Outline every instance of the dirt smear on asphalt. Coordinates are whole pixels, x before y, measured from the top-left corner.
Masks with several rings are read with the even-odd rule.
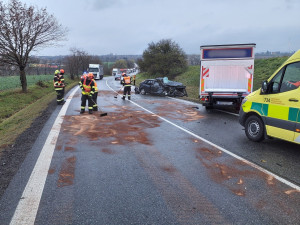
[[[267,214],[271,212],[277,211],[276,218],[280,221],[284,222],[284,218],[289,217],[297,213],[297,209],[292,208],[285,202],[293,202],[292,205],[296,205],[300,195],[298,191],[289,189],[285,190],[280,182],[272,176],[255,169],[245,162],[230,157],[224,158],[228,156],[218,149],[212,146],[206,147],[199,147],[195,149],[196,157],[206,169],[211,179],[215,182],[225,187],[234,194],[247,199],[253,206],[255,208]],[[256,188],[257,185],[262,186],[261,191]]]
[[[85,114],[73,116],[65,116],[65,122],[63,126],[65,130],[75,136],[80,137],[87,137],[90,141],[97,142],[101,141],[102,147],[109,146],[110,144],[117,145],[125,145],[129,143],[138,143],[146,145],[152,145],[151,140],[149,140],[146,128],[155,128],[159,126],[161,121],[156,117],[141,111],[132,110],[128,107],[124,106],[117,109],[113,112],[109,112],[108,116],[100,117],[100,112],[97,112],[92,115]],[[102,143],[105,142],[105,145]]]
[[[75,172],[76,158],[77,157],[73,156],[68,158],[63,162],[61,169],[59,173],[59,177],[58,181],[57,186],[60,187],[68,186],[73,184],[74,176],[75,178]]]
[[[188,106],[184,104],[180,104],[177,102],[173,101],[169,102],[165,102],[165,104],[161,105],[161,101],[155,102],[157,101],[152,101],[152,103],[157,104],[156,110],[158,115],[160,116],[170,118],[168,119],[180,120],[185,122],[196,121],[201,119],[205,117],[202,115],[200,111],[190,106]]]

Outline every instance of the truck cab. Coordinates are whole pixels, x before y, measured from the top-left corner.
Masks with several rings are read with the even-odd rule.
[[[89,64],[88,72],[94,73],[93,74],[96,80],[97,79],[101,79],[99,80],[103,79],[104,74],[103,71],[103,66],[99,64]]]
[[[285,63],[278,68],[270,78],[262,83],[262,87],[258,90],[252,93],[243,100],[239,115],[240,115],[239,120],[240,124],[245,127],[246,136],[251,140],[256,142],[261,141],[269,136],[300,144],[300,65],[300,50],[299,50],[291,56]]]

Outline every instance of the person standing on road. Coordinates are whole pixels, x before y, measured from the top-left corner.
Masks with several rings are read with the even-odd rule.
[[[81,114],[85,112],[86,100],[88,100],[88,106],[89,114],[92,114],[93,112],[93,106],[92,97],[95,91],[95,83],[93,80],[93,75],[92,73],[88,73],[79,83],[81,90],[82,88],[81,106],[81,110],[80,112]]]
[[[64,73],[65,73],[64,69],[60,69],[60,78],[64,85],[63,90],[62,96],[63,94],[62,98],[63,96],[63,101],[64,101],[65,87]]]
[[[97,98],[98,94],[98,90],[97,83],[94,78],[94,76],[92,73],[93,77],[92,75],[93,79],[92,79],[93,81],[95,86],[95,90],[93,95],[92,96],[93,107],[93,111],[98,111]]]
[[[57,96],[57,105],[61,105],[65,103],[64,98],[64,79],[62,75],[61,75],[59,70],[57,70],[56,69],[55,74],[53,81],[54,86]]]
[[[127,93],[128,99],[129,101],[131,98],[131,77],[129,76],[125,73],[123,78],[122,81],[121,81],[124,87],[124,89],[123,98],[122,98],[124,101]]]
[[[134,74],[133,77],[133,84],[135,87],[136,75],[137,74]]]

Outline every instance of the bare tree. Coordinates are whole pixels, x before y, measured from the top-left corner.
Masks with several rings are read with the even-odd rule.
[[[71,79],[74,79],[75,76],[77,76],[87,70],[89,64],[102,64],[100,58],[96,56],[89,55],[86,51],[78,49],[74,47],[70,49],[71,53],[66,59],[66,63],[69,71],[70,73]]]
[[[0,62],[1,62],[15,66],[19,69],[22,88],[23,92],[27,92],[27,83],[25,71],[25,68],[28,62],[31,51],[35,50],[39,48],[53,45],[58,41],[64,40],[67,33],[67,29],[62,27],[58,22],[54,16],[47,13],[46,8],[39,9],[32,6],[28,6],[17,0],[11,0],[6,5],[0,0]]]

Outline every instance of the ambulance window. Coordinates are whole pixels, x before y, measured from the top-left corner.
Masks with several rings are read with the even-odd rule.
[[[284,92],[289,91],[296,89],[300,86],[300,62],[296,62],[298,63],[294,63],[287,65],[285,71],[284,76],[283,78],[280,92]]]
[[[272,94],[272,93],[276,94],[274,93],[279,93],[279,89],[280,83],[282,77],[283,71],[283,69],[281,69],[273,78],[270,82],[268,93]]]

